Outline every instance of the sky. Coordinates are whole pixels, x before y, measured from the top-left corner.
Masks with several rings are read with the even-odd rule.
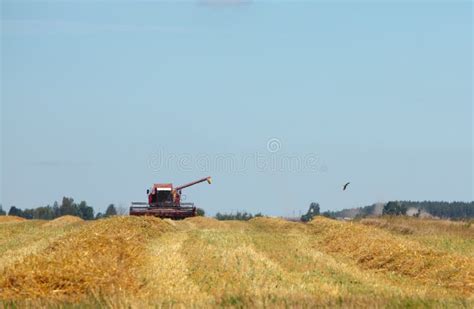
[[[389,2],[353,1],[322,2],[280,1],[153,1],[1,1],[1,184],[0,202],[7,210],[11,205],[28,208],[51,204],[67,196],[86,201],[98,211],[104,211],[110,202],[125,208],[133,201],[146,201],[146,190],[152,183],[171,182],[176,185],[211,175],[215,182],[185,189],[185,200],[205,209],[208,214],[241,210],[279,216],[293,216],[305,212],[311,202],[318,202],[323,210],[334,210],[396,200],[473,201],[473,124],[472,3],[468,1],[393,1]],[[341,187],[347,182],[352,182],[345,192]]]

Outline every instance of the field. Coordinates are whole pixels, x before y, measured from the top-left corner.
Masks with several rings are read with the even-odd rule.
[[[73,303],[89,306],[130,307],[214,307],[218,306],[301,307],[328,306],[353,307],[474,307],[474,226],[468,223],[404,218],[388,218],[366,219],[355,222],[341,222],[319,217],[307,224],[290,222],[275,218],[257,218],[246,222],[234,221],[219,221],[209,218],[198,217],[179,221],[162,220],[156,218],[116,217],[89,222],[66,217],[51,221],[3,219],[0,223],[0,299],[4,305],[33,306],[67,305]]]

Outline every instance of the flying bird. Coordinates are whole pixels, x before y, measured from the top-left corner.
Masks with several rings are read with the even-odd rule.
[[[350,183],[351,182],[347,182],[343,187],[343,191],[345,191]]]

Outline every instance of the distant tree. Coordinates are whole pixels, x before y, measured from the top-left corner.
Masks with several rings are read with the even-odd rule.
[[[69,215],[75,216],[79,216],[79,213],[77,205],[75,204],[73,198],[71,198],[63,197],[62,203],[59,209],[60,216]]]
[[[96,221],[97,219],[101,219],[104,218],[104,214],[100,212],[98,212],[95,217]]]
[[[197,208],[197,216],[205,216],[205,213],[204,209],[201,208]]]
[[[383,211],[383,215],[393,215],[397,216],[401,215],[405,215],[408,209],[407,205],[403,203],[397,202],[389,202],[384,206]]]
[[[78,205],[79,217],[80,217],[85,220],[93,220],[94,218],[94,211],[92,207],[88,206],[86,202],[84,201],[80,201],[82,202]]]
[[[324,211],[326,212],[322,212],[321,215],[328,218],[335,219],[336,219],[336,212],[332,211]]]
[[[5,216],[6,214],[6,213],[3,209],[1,203],[0,206],[0,216]]]
[[[21,209],[14,207],[16,206],[11,206],[9,211],[8,214],[10,216],[14,216],[23,217],[23,211]]]
[[[34,211],[35,213],[34,209],[26,209],[22,211],[22,217],[28,219],[33,219],[34,217]]]
[[[114,204],[110,204],[106,210],[105,215],[105,217],[108,217],[117,215],[117,212],[115,207]]]
[[[53,216],[53,218],[56,218],[62,215],[60,213],[60,208],[58,203],[59,202],[55,201],[52,208]]]
[[[39,219],[46,220],[50,220],[55,218],[54,214],[53,209],[52,207],[48,205],[48,206],[39,207],[33,210],[33,219]]]
[[[226,214],[225,214],[218,212],[217,212],[215,216],[216,219],[219,220],[226,220],[226,216],[227,218]]]
[[[312,202],[310,205],[310,206],[307,213],[301,217],[301,221],[306,222],[311,221],[314,216],[318,216],[320,213],[320,207],[318,203]]]

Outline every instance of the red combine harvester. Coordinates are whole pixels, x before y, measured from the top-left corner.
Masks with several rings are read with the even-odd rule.
[[[148,203],[132,202],[130,209],[130,215],[139,216],[154,216],[162,218],[179,219],[196,216],[196,208],[193,203],[181,203],[181,197],[182,189],[207,181],[210,185],[211,181],[211,177],[207,177],[175,188],[170,183],[164,184],[155,184],[147,191],[148,199]]]

